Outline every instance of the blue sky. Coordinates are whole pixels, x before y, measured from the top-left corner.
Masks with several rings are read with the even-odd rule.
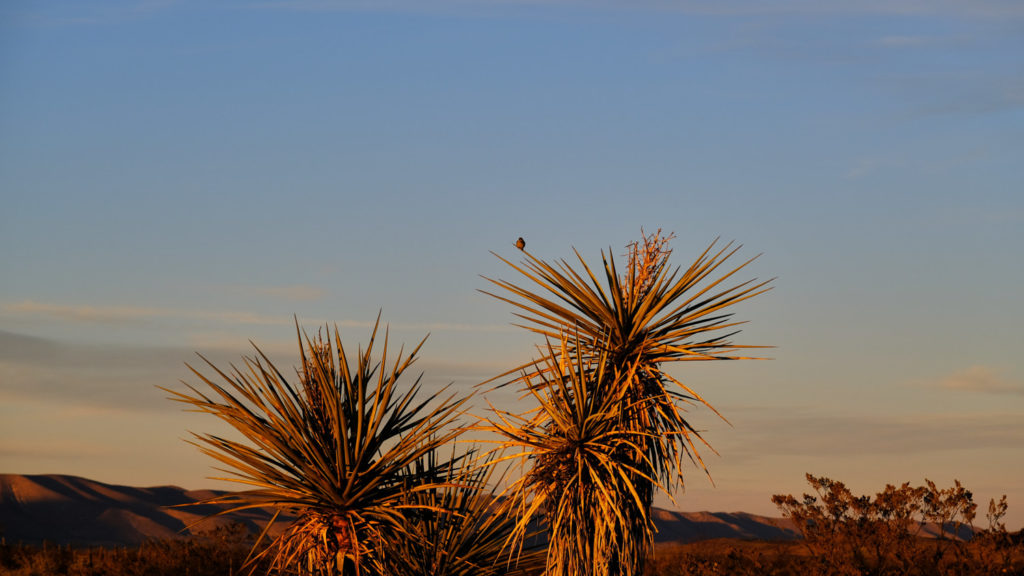
[[[676,232],[674,261],[685,265],[716,237],[743,243],[751,277],[778,277],[774,290],[737,310],[747,324],[741,342],[777,345],[772,361],[680,368],[677,372],[727,416],[732,427],[697,409],[692,418],[722,455],[709,460],[714,487],[695,468],[680,508],[772,513],[771,493],[804,491],[803,473],[832,476],[868,493],[889,483],[962,480],[982,502],[1007,492],[1013,524],[1024,523],[1024,367],[1021,360],[1024,281],[1024,7],[1019,2],[563,1],[15,2],[0,7],[0,462],[4,472],[80,474],[113,483],[208,486],[209,462],[180,440],[187,429],[206,431],[214,425],[171,404],[154,386],[176,386],[197,350],[225,363],[247,353],[250,338],[288,364],[295,355],[293,314],[306,326],[336,322],[352,344],[367,339],[367,326],[381,308],[396,340],[412,344],[430,332],[421,363],[427,383],[469,386],[531,356],[533,339],[512,327],[511,309],[478,293],[486,276],[513,277],[489,250],[513,257],[518,235],[542,259],[568,258],[573,246],[592,259],[658,228]]]

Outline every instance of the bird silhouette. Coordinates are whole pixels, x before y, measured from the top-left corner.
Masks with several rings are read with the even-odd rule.
[[[515,243],[515,245],[518,249],[523,250],[524,250],[525,246],[525,242],[523,238],[519,237]]]

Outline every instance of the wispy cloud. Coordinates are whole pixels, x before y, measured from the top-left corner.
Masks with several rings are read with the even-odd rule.
[[[1018,76],[1012,74],[976,72],[932,75],[921,75],[913,74],[882,79],[883,84],[903,98],[908,99],[912,107],[905,114],[906,118],[914,119],[940,116],[983,115],[1024,109],[1024,84]]]
[[[868,42],[872,45],[891,49],[926,47],[936,47],[961,48],[975,43],[978,39],[970,35],[965,34],[945,35],[896,34],[881,36]]]
[[[194,353],[197,349],[215,365],[227,370],[232,363],[239,365],[242,356],[254,356],[253,345],[240,339],[214,337],[196,349],[190,345],[151,347],[60,341],[0,330],[0,404],[27,403],[37,405],[87,408],[104,412],[124,412],[166,410],[165,395],[155,386],[174,387],[180,379],[190,380],[191,374],[184,364],[189,363],[202,373],[209,367]],[[473,385],[499,373],[502,366],[484,363],[423,360],[417,367],[424,372],[424,386],[439,387],[454,382],[468,390]],[[287,375],[296,362],[298,351],[295,339],[256,342],[260,349]],[[359,339],[346,340],[346,345],[355,346]]]
[[[182,0],[140,0],[133,2],[119,3],[76,2],[48,9],[36,6],[23,10],[9,10],[6,14],[0,10],[0,18],[6,18],[17,23],[40,26],[74,26],[114,24],[153,16],[180,4]]]
[[[39,302],[32,300],[25,300],[17,303],[4,305],[3,310],[8,313],[47,317],[70,322],[109,324],[138,323],[164,318],[183,318],[209,320],[239,324],[274,325],[286,325],[292,322],[290,318],[283,316],[271,316],[239,311],[216,311],[136,306],[110,306],[70,305]]]
[[[294,325],[294,317],[289,315],[270,315],[244,311],[220,311],[144,306],[102,306],[48,303],[31,300],[25,300],[4,305],[0,308],[5,313],[26,317],[47,318],[72,323],[95,324],[138,324],[170,319],[215,322],[219,324],[247,325],[288,326]],[[475,332],[488,333],[517,331],[515,327],[502,324],[476,324],[439,322],[417,323],[391,322],[387,324],[390,329],[423,332]],[[293,296],[314,295],[316,288],[301,286],[253,289],[271,292],[278,290]],[[373,328],[374,320],[343,320],[326,322],[332,326],[363,328]],[[326,321],[316,318],[299,318],[303,326],[323,325]]]
[[[807,414],[798,410],[783,414],[767,415],[756,413],[734,418],[737,428],[708,435],[716,448],[731,458],[762,458],[768,456],[806,456],[810,455],[855,456],[894,454],[916,454],[980,447],[1010,449],[1018,447],[1024,430],[1024,423],[1017,414],[1004,413],[964,414],[945,413],[898,415],[870,415]],[[724,436],[725,442],[716,442],[716,436]]]
[[[683,5],[683,9],[711,11],[715,9],[739,14],[764,13],[819,14],[874,14],[907,15],[954,14],[963,16],[990,17],[1024,16],[1024,6],[1013,0],[979,0],[972,2],[964,2],[956,0],[863,0],[856,2],[849,2],[845,0],[771,0],[763,2],[749,2],[742,0],[728,0],[719,2],[711,0],[684,0],[678,3]],[[669,6],[677,3],[669,2],[657,2],[657,4]]]
[[[392,326],[406,330],[418,331],[441,332],[447,331],[454,332],[518,332],[520,329],[510,325],[498,324],[467,324],[436,322],[434,323],[406,324],[392,324]]]
[[[894,36],[886,36],[878,39],[876,43],[883,46],[920,46],[931,42],[930,38],[923,36],[905,36],[898,35]]]
[[[993,223],[1002,224],[1000,223],[1017,224],[1024,223],[1024,210],[1011,208],[1000,212],[990,212],[985,214],[985,217],[988,222]]]
[[[313,0],[281,0],[255,4],[264,8],[303,11],[412,11],[484,9],[499,7],[536,6],[575,6],[586,8],[667,11],[695,14],[730,16],[773,15],[843,15],[858,14],[913,15],[947,14],[971,17],[1024,17],[1024,4],[1008,0],[978,0],[971,2],[952,0],[863,0],[855,3],[842,0],[769,0],[754,2],[742,0],[594,0],[587,2],[578,0]]]
[[[979,86],[975,93],[969,93],[959,98],[950,98],[949,100],[924,109],[921,115],[935,115],[968,114],[979,115],[1019,110],[1024,108],[1024,89],[1017,80],[1018,85],[1009,85],[1005,83],[1001,85]]]
[[[0,400],[4,403],[24,402],[54,406],[88,406],[119,412],[154,409],[164,406],[163,395],[154,385],[171,385],[187,373],[183,362],[196,358],[190,349],[170,347],[101,346],[81,343],[69,343],[0,331]],[[225,356],[221,351],[212,351],[216,359]]]
[[[385,12],[428,13],[432,12],[485,13],[502,8],[541,7],[576,7],[583,9],[673,12],[686,14],[731,17],[774,16],[923,15],[944,15],[973,18],[1024,18],[1024,3],[1014,0],[977,0],[970,2],[958,0],[865,0],[854,2],[843,0],[767,0],[761,1],[737,0],[335,0],[270,0],[243,4],[244,8],[304,12]],[[178,0],[139,0],[125,3],[79,2],[44,10],[36,7],[31,9],[0,11],[0,17],[21,24],[51,26],[70,26],[115,24],[155,16],[185,4]],[[891,37],[897,43],[914,37]]]
[[[870,176],[874,174],[881,169],[894,166],[898,163],[890,158],[872,157],[858,159],[850,169],[845,173],[844,177],[849,180],[854,180]]]
[[[320,300],[325,294],[324,290],[320,287],[303,284],[296,284],[294,285],[272,286],[227,286],[228,291],[237,293],[290,300],[295,301],[313,301]]]
[[[975,365],[966,369],[953,373],[939,382],[939,386],[944,389],[986,393],[1001,394],[1024,395],[1024,382],[1011,380],[992,367],[981,365]]]
[[[875,43],[881,46],[896,47],[894,48],[904,47],[925,46],[938,43],[937,39],[930,36],[884,36],[878,39]]]
[[[13,304],[4,305],[4,311],[14,313],[39,316],[45,316],[73,322],[111,323],[135,322],[151,318],[170,316],[171,310],[148,307],[114,306],[101,307],[84,305],[64,305],[43,303],[30,300],[26,300]]]
[[[25,438],[19,438],[0,442],[0,458],[7,460],[19,459],[20,461],[41,462],[57,461],[63,463],[70,461],[79,461],[93,458],[114,455],[115,451],[109,447],[97,445],[98,444],[67,439],[55,440],[36,440]]]

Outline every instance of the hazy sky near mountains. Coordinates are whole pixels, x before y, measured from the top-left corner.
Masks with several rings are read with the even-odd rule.
[[[773,291],[736,308],[746,325],[737,342],[776,345],[771,361],[680,367],[674,371],[729,418],[731,427],[703,408],[690,415],[721,456],[705,455],[716,487],[694,467],[680,509],[775,513],[770,494],[805,491],[804,472],[841,479],[858,492],[876,492],[889,483],[962,480],[982,505],[1007,492],[1014,528],[1024,523],[1024,13],[1019,1],[469,1],[221,1],[57,2],[13,0],[0,7],[0,472],[73,474],[121,484],[212,487],[210,462],[181,440],[187,430],[216,431],[213,421],[181,411],[154,386],[180,386],[197,351],[225,363],[250,352],[249,338],[289,365],[295,361],[294,314],[307,327],[336,322],[351,345],[364,341],[379,308],[395,341],[413,345],[430,332],[419,366],[428,385],[468,387],[530,357],[535,339],[511,326],[511,307],[476,292],[488,286],[480,276],[516,278],[489,250],[517,259],[517,236],[541,259],[569,258],[574,246],[593,261],[608,247],[619,257],[641,229],[675,231],[673,262],[685,266],[717,237],[742,243],[741,258],[763,253],[742,277],[778,277]]]

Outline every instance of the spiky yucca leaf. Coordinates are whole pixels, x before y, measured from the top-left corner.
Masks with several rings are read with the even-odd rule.
[[[419,378],[403,392],[398,389],[398,380],[412,363],[423,341],[406,357],[401,349],[389,367],[387,333],[378,361],[372,357],[380,320],[379,315],[368,344],[354,359],[349,358],[335,327],[333,352],[330,339],[300,339],[302,371],[290,382],[257,347],[256,358],[245,358],[244,370],[234,367],[228,374],[207,361],[220,380],[216,381],[189,367],[209,389],[206,393],[187,383],[188,392],[169,391],[174,399],[225,421],[244,437],[243,442],[208,434],[193,434],[201,451],[217,460],[229,476],[221,479],[243,484],[249,488],[205,501],[229,505],[225,513],[266,505],[298,518],[256,558],[268,561],[270,571],[315,574],[382,574],[386,542],[407,536],[403,513],[410,506],[405,493],[443,484],[448,474],[444,464],[412,471],[423,456],[452,440],[458,433],[451,426],[465,401],[433,394],[419,401]]]
[[[686,269],[668,267],[668,240],[659,231],[631,245],[626,272],[620,274],[610,253],[602,252],[603,274],[596,275],[577,251],[578,270],[564,260],[551,264],[524,252],[527,259],[521,266],[497,256],[536,286],[523,287],[508,281],[486,278],[509,295],[484,292],[517,307],[522,326],[550,340],[562,338],[562,350],[548,348],[547,361],[526,363],[491,380],[521,374],[505,384],[519,382],[535,398],[561,398],[567,356],[581,372],[576,381],[587,382],[596,376],[583,373],[600,368],[615,375],[604,379],[610,387],[601,400],[618,399],[616,406],[627,407],[606,420],[609,437],[619,438],[635,448],[597,462],[615,461],[622,484],[600,483],[601,493],[580,496],[570,508],[546,511],[553,525],[574,523],[595,522],[595,538],[608,529],[608,571],[599,573],[638,575],[643,572],[645,546],[653,539],[653,528],[647,516],[657,488],[670,495],[683,485],[683,456],[705,468],[696,443],[711,448],[683,415],[683,405],[699,402],[718,413],[697,393],[662,369],[665,362],[746,359],[740,352],[756,346],[734,344],[730,340],[740,322],[733,321],[729,307],[767,291],[769,281],[750,280],[733,285],[725,283],[754,259],[722,272],[722,265],[740,249],[730,243],[717,250],[715,241]],[[543,471],[555,457],[543,454],[550,442],[560,442],[556,430],[505,413],[494,427],[506,435],[507,443],[531,446],[537,463],[525,482],[550,483]],[[552,531],[552,551],[558,552],[576,545],[578,554],[595,554],[597,549],[581,548],[583,540],[568,531],[561,536]],[[615,526],[602,525],[603,517],[586,513],[585,499],[594,499],[588,506],[603,508],[609,513],[635,505],[637,512],[617,517]],[[532,515],[550,497],[535,489],[534,500],[519,512],[525,517]],[[558,404],[542,400],[540,414],[560,411]],[[558,564],[552,575],[585,573]],[[584,464],[576,468],[590,470],[596,465]]]
[[[652,464],[644,454],[644,433],[622,425],[645,407],[629,403],[623,383],[633,377],[633,366],[621,373],[608,364],[607,353],[594,358],[584,358],[581,341],[563,335],[557,351],[549,345],[542,365],[530,371],[529,393],[539,405],[532,414],[523,415],[492,408],[494,416],[476,429],[501,435],[497,452],[514,451],[494,459],[493,463],[515,461],[524,473],[504,491],[503,511],[519,519],[508,543],[513,551],[523,542],[529,526],[542,517],[548,529],[547,574],[566,576],[609,576],[619,574],[620,567],[634,565],[647,554],[653,542],[653,528],[642,484],[654,483]]]
[[[657,439],[647,443],[647,451],[661,482],[670,489],[683,486],[682,457],[687,456],[705,468],[696,443],[711,448],[681,413],[680,405],[697,401],[719,413],[696,392],[663,369],[665,362],[752,359],[740,354],[741,350],[765,347],[731,343],[740,322],[733,321],[728,308],[769,290],[769,281],[750,280],[732,285],[725,283],[757,256],[721,273],[723,265],[741,248],[730,243],[716,250],[716,240],[686,269],[668,267],[668,237],[661,237],[661,230],[632,245],[627,270],[620,275],[611,252],[602,252],[603,274],[598,277],[577,251],[578,270],[565,260],[550,264],[524,251],[527,260],[520,266],[494,254],[537,287],[521,287],[509,281],[485,278],[510,296],[482,291],[519,309],[523,327],[549,339],[557,340],[565,330],[579,333],[583,356],[588,358],[607,353],[608,363],[622,371],[626,366],[635,366],[627,395],[632,403],[644,403],[646,411],[635,414],[637,429]],[[533,361],[494,378],[523,374],[512,381],[534,386]]]
[[[475,449],[462,455],[449,457],[447,482],[442,486],[406,493],[407,505],[419,507],[407,515],[407,529],[412,537],[393,542],[389,549],[390,573],[408,576],[513,576],[537,574],[543,566],[544,551],[535,546],[512,558],[505,544],[517,521],[501,512],[495,490],[502,479],[495,479],[494,468],[477,462]],[[429,452],[416,469],[438,469],[437,452]]]

